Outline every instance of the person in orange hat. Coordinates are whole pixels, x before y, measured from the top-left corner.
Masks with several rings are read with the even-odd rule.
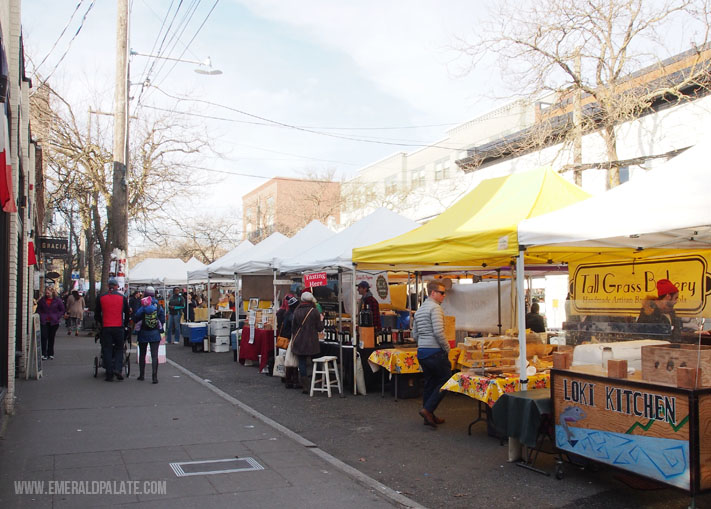
[[[674,307],[678,301],[679,294],[679,290],[672,282],[667,279],[661,279],[657,281],[657,299],[647,299],[643,304],[637,319],[637,323],[655,323],[665,325],[666,333],[671,328],[670,340],[679,340],[681,336],[681,321],[677,318]]]

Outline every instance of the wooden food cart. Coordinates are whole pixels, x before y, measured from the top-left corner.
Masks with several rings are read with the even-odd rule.
[[[588,365],[551,370],[551,389],[555,427],[555,441],[558,449],[618,468],[687,491],[693,495],[711,489],[711,387],[685,388],[669,383],[647,380],[638,372],[627,378],[610,378],[601,366]],[[682,368],[678,371],[688,376],[689,370]],[[693,376],[691,385],[681,380],[682,385],[695,386]],[[699,377],[698,386],[703,386]]]

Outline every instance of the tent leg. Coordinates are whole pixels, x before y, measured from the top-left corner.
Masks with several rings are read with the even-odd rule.
[[[345,381],[343,359],[342,327],[341,314],[342,300],[343,296],[342,289],[343,283],[342,272],[342,268],[338,267],[338,286],[337,311],[337,333],[336,337],[338,338],[339,346],[339,365],[341,381]],[[342,390],[340,396],[341,398],[345,397],[346,391]],[[356,382],[354,378],[354,386]]]
[[[501,268],[496,268],[497,276],[497,287],[498,309],[498,331],[499,337],[501,334],[502,325],[501,312]]]
[[[526,369],[527,365],[526,348],[525,305],[525,300],[524,281],[525,277],[524,254],[524,248],[520,247],[516,267],[517,298],[518,302],[517,311],[519,339],[520,362],[519,366],[520,390],[527,390],[527,376]]]
[[[358,318],[356,296],[356,292],[352,291],[352,311],[353,309],[351,324],[352,328],[353,356],[353,394],[357,396],[357,371],[356,364],[357,360],[358,338],[355,333],[356,329],[356,321]],[[355,264],[352,269],[352,276],[353,286],[355,289],[356,275]]]

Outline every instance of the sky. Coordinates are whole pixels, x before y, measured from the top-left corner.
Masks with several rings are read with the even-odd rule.
[[[412,151],[443,138],[447,130],[494,108],[497,80],[488,69],[465,74],[462,70],[467,62],[455,48],[460,38],[470,35],[485,12],[481,2],[462,0],[435,1],[375,0],[190,0],[132,0],[130,47],[136,52],[202,61],[208,56],[222,75],[210,76],[193,73],[194,64],[136,56],[131,59],[131,82],[144,82],[147,67],[155,62],[149,88],[132,87],[131,115],[149,114],[153,108],[166,108],[182,112],[206,131],[217,153],[201,156],[198,173],[215,183],[195,190],[191,197],[174,204],[181,215],[241,215],[241,196],[275,176],[302,177],[307,173],[334,170],[337,177],[352,178],[357,170],[394,153]],[[38,74],[73,103],[112,111],[115,74],[116,4],[109,0],[62,0],[54,2],[25,0],[22,5],[23,32],[30,76],[39,64]],[[160,51],[160,42],[179,5],[167,39],[174,42]],[[178,102],[168,96],[186,98]],[[186,15],[194,7],[192,18]]]

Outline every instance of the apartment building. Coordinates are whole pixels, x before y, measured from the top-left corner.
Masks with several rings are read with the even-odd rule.
[[[590,97],[581,97],[581,110],[593,120],[580,135],[577,147],[562,135],[573,128],[573,103],[570,95],[551,95],[530,101],[518,100],[448,130],[443,138],[424,148],[408,153],[400,152],[360,169],[356,177],[343,185],[344,193],[357,197],[359,188],[368,194],[369,200],[344,198],[343,221],[348,224],[368,214],[376,206],[386,206],[416,221],[425,222],[443,211],[485,179],[507,175],[540,167],[549,166],[593,194],[607,190],[606,148],[594,119],[597,109]],[[700,78],[691,81],[681,97],[661,95],[636,117],[615,125],[620,181],[624,182],[664,162],[679,151],[697,143],[710,126],[711,104],[707,63],[695,66]],[[660,80],[666,80],[670,83],[688,77],[689,62],[697,54],[695,49],[665,60],[662,65],[642,69],[630,76],[628,90]],[[552,131],[543,139],[536,140],[537,127],[546,121]]]
[[[330,227],[340,224],[341,194],[340,183],[336,182],[279,177],[271,179],[242,197],[244,239],[257,243],[276,231],[291,237],[315,218]]]

